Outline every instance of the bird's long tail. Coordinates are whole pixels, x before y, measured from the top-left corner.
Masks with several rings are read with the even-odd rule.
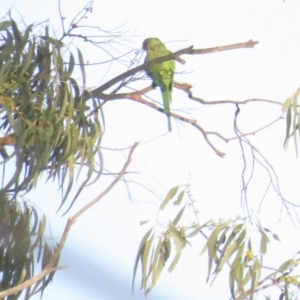
[[[164,109],[166,116],[167,114],[168,122],[168,127],[169,131],[172,131],[171,122],[170,111],[171,97],[171,92],[168,88],[163,91],[162,92],[163,99],[164,105]]]

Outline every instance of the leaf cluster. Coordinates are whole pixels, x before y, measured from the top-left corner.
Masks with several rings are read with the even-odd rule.
[[[46,220],[45,216],[41,216],[36,209],[24,202],[20,203],[9,198],[6,194],[0,193],[0,275],[1,279],[0,284],[0,291],[6,290],[24,282],[29,279],[34,275],[36,263],[40,264],[43,269],[46,266],[50,259],[54,251],[56,246],[44,241],[44,237],[46,226]],[[43,291],[45,287],[49,284],[55,273],[51,273],[41,281],[37,282],[34,286],[29,287],[25,292],[24,299],[29,299],[31,295]],[[4,298],[10,300],[18,299],[22,293],[17,293]]]
[[[300,94],[300,88],[298,88],[294,95],[288,98],[284,103],[282,107],[282,108],[286,115],[286,132],[284,144],[284,147],[287,148],[289,143],[290,138],[293,137],[296,153],[298,157],[298,142],[300,135],[299,127],[300,123],[299,112],[299,106],[298,102]],[[298,130],[298,135],[297,133]]]
[[[86,177],[82,182],[73,200],[75,201],[83,187],[88,183],[97,169],[96,179],[101,175],[102,165],[95,166],[95,156],[101,159],[100,145],[102,134],[102,126],[97,116],[88,114],[90,107],[86,106],[86,101],[81,97],[82,89],[72,75],[76,65],[75,56],[70,52],[66,52],[61,42],[50,37],[46,26],[45,35],[36,37],[31,34],[33,25],[28,26],[23,33],[19,30],[15,21],[11,20],[0,22],[0,33],[2,37],[2,43],[0,47],[0,104],[2,105],[0,127],[7,134],[13,134],[15,138],[15,148],[9,159],[15,158],[16,166],[14,174],[4,185],[3,191],[11,190],[16,194],[23,190],[28,191],[35,187],[42,173],[47,173],[47,178],[58,179],[61,189],[65,188],[62,201],[62,205],[70,192],[76,178],[75,166],[79,166],[77,176],[86,167]],[[85,73],[82,55],[78,48],[78,62],[80,75],[85,84]],[[93,108],[100,104],[93,98],[90,102]],[[66,53],[69,53],[69,60],[65,60]]]
[[[142,287],[147,295],[155,285],[166,263],[171,256],[172,250],[174,247],[176,249],[176,253],[168,269],[169,272],[172,272],[176,266],[181,256],[182,249],[188,244],[187,238],[191,235],[186,236],[186,228],[177,226],[178,224],[187,206],[188,205],[184,205],[174,219],[170,222],[165,230],[162,234],[155,231],[155,227],[151,228],[144,236],[140,244],[136,258],[134,268],[133,285],[134,283],[139,263],[140,262],[142,270],[142,278],[141,289]],[[173,205],[181,205],[185,192],[183,189],[178,193],[180,186],[176,186],[169,191],[161,205],[159,210],[163,210],[170,201],[174,200]],[[199,233],[199,227],[195,230]],[[148,222],[141,222],[142,225]],[[194,234],[194,230],[192,230],[192,235]]]
[[[258,222],[254,225],[248,224],[247,219],[237,218],[225,221],[221,220],[217,222],[211,220],[201,224],[194,222],[190,225],[179,224],[183,219],[184,213],[191,208],[196,213],[193,202],[187,189],[180,189],[178,185],[169,191],[158,209],[163,210],[171,203],[179,208],[174,219],[170,220],[168,225],[155,226],[149,229],[141,240],[134,265],[133,285],[139,265],[141,266],[141,288],[145,290],[145,294],[149,293],[156,284],[163,270],[171,258],[171,262],[168,268],[169,272],[173,271],[180,259],[183,251],[193,238],[206,238],[201,254],[207,253],[208,261],[207,281],[213,284],[219,274],[227,268],[229,272],[229,286],[232,299],[238,300],[245,299],[253,299],[258,292],[277,284],[282,290],[282,299],[292,299],[292,293],[290,287],[295,286],[300,287],[298,277],[290,273],[298,266],[299,261],[295,259],[290,259],[283,263],[275,272],[263,277],[264,271],[263,259],[267,253],[270,238],[279,241],[278,236],[263,226]],[[142,221],[141,226],[149,222]],[[184,201],[186,193],[188,199]],[[267,280],[272,282],[266,285]]]

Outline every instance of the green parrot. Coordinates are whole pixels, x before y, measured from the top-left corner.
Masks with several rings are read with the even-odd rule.
[[[175,69],[175,60],[169,60],[161,63],[154,64],[147,69],[147,74],[153,81],[152,85],[154,88],[158,86],[161,90],[164,106],[164,111],[168,118],[168,126],[170,132],[172,130],[171,125],[170,110],[170,106],[172,98],[171,96],[172,92],[174,75]],[[157,38],[146,38],[143,43],[143,48],[147,53],[145,60],[145,64],[146,63],[157,58],[165,56],[171,54],[172,52],[166,48],[166,46]]]

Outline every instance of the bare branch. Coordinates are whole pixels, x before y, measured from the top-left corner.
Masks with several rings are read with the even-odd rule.
[[[7,145],[11,146],[15,146],[17,142],[16,139],[15,134],[7,134],[9,135],[0,138],[0,146],[4,146]]]
[[[37,282],[41,280],[49,274],[59,269],[66,268],[66,266],[62,266],[54,267],[46,266],[40,273],[26,281],[14,287],[1,292],[0,293],[0,298],[3,299],[4,299],[4,297],[17,293],[27,288]]]
[[[149,91],[154,88],[150,86],[138,92],[129,93],[117,94],[111,97],[115,99],[113,100],[120,99],[127,99],[135,101],[141,103],[158,111],[161,113],[165,113],[163,108],[160,107],[151,102],[148,101],[142,98],[142,94],[143,94]],[[215,152],[217,155],[223,158],[225,154],[217,149],[210,141],[208,137],[207,133],[198,123],[197,125],[197,120],[184,117],[173,112],[169,114],[174,118],[192,125],[199,130],[202,134],[205,140],[208,144]]]
[[[129,152],[127,160],[124,165],[118,176],[116,176],[116,177],[108,187],[94,199],[87,204],[83,207],[68,220],[72,219],[74,223],[78,218],[79,217],[92,206],[102,199],[116,184],[122,177],[125,174],[126,170],[130,163],[133,152],[138,145],[138,143],[134,143],[134,144],[131,148],[130,152]]]

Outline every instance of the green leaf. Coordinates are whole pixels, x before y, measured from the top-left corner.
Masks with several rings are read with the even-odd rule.
[[[299,95],[300,90],[298,89],[296,93],[297,95],[297,96],[295,95],[293,99],[292,105],[293,113],[293,119],[292,117],[293,123],[293,127],[292,127],[296,132],[296,125],[298,116],[297,115],[297,99]],[[297,157],[298,155],[298,149],[297,136],[295,131],[293,135],[294,139],[295,146]]]
[[[245,227],[240,234],[237,239],[237,246],[238,246],[244,242],[247,232],[247,231],[246,227]]]
[[[283,102],[282,110],[285,111],[286,111],[290,108],[292,101],[292,99],[294,98],[290,97],[289,98],[288,97],[284,103]]]
[[[17,26],[15,21],[11,19],[11,24],[14,38],[16,45],[20,45],[20,44],[22,40],[22,36]]]
[[[188,238],[193,237],[199,234],[199,233],[201,229],[201,227],[198,227],[196,228],[186,236]]]
[[[291,259],[288,260],[281,264],[279,268],[278,267],[278,272],[283,273],[285,271],[287,271],[292,267],[299,264],[297,260]]]
[[[150,239],[145,243],[143,248],[141,257],[142,271],[142,287],[146,287],[147,286],[147,282],[148,276],[152,269],[151,268],[151,264],[149,265],[149,269],[147,268],[149,259],[149,255],[152,244],[154,237],[154,235],[152,235]]]
[[[136,258],[135,260],[134,269],[132,283],[132,291],[134,288],[134,283],[136,275],[139,260],[142,256],[142,252],[146,243],[147,243],[149,237],[153,230],[153,228],[151,228],[144,236],[140,243]]]
[[[260,253],[261,252],[262,254],[266,254],[267,250],[267,245],[270,241],[267,235],[262,227],[260,223],[258,223],[257,226],[258,229],[261,234]]]
[[[174,219],[172,223],[176,226],[183,214],[186,207],[185,205],[179,212]]]
[[[223,223],[221,223],[217,225],[209,237],[207,242],[206,245],[201,252],[202,255],[207,248],[208,252],[208,267],[207,280],[208,282],[211,273],[213,261],[217,250],[216,247],[217,242],[219,233],[223,230],[227,230],[227,225]]]
[[[145,221],[141,221],[139,222],[141,226],[150,222],[149,220],[143,220]]]
[[[220,258],[217,264],[216,265],[215,272],[219,272],[221,268],[220,265],[228,248],[231,244],[232,243],[236,246],[236,242],[234,240],[236,236],[236,233],[233,229],[232,231],[224,246],[220,254]],[[222,243],[223,243],[223,241],[222,240],[224,235],[224,238],[226,233],[228,229],[227,227],[223,232],[221,238],[220,237],[219,242],[221,239]],[[218,250],[217,246],[216,248],[216,252]],[[221,243],[217,243],[220,244],[222,244]]]
[[[169,238],[165,238],[163,244],[163,248],[166,256],[166,260],[168,260],[169,257],[171,252],[171,243]]]
[[[255,259],[253,266],[252,268],[251,266],[251,274],[252,272],[251,281],[251,285],[250,289],[252,294],[250,295],[250,299],[253,300],[254,298],[255,289],[257,288],[257,283],[258,285],[261,270],[261,266],[259,262],[256,260]]]
[[[70,56],[68,68],[67,72],[70,76],[73,72],[75,64],[75,60],[73,55],[70,51]]]
[[[177,198],[177,200],[172,204],[176,205],[180,205],[183,199],[185,192],[184,190],[180,192]]]
[[[240,274],[241,262],[239,260],[235,259],[232,264],[231,267],[229,279],[229,283],[231,295],[234,300],[235,298],[235,283],[238,278],[239,272]]]
[[[160,237],[158,242],[157,243],[153,258],[152,263],[151,261],[152,275],[152,282],[151,287],[145,292],[147,293],[154,287],[161,273],[162,268],[163,266],[161,260],[164,259],[164,253],[162,250],[163,246],[163,242],[162,237]]]
[[[171,264],[168,270],[170,272],[172,272],[176,266],[181,256],[182,245],[181,240],[180,240],[176,238],[174,238],[174,240],[176,247],[176,255]]]
[[[177,192],[180,186],[176,186],[171,189],[170,190],[167,194],[165,198],[161,204],[159,208],[161,210],[163,210],[170,200],[173,199]]]
[[[216,267],[216,272],[219,273],[222,269],[225,264],[226,263],[227,263],[234,253],[238,250],[237,244],[234,240],[226,249],[226,250],[222,256],[222,259],[220,259],[220,264],[219,262],[217,269]]]
[[[84,91],[86,86],[86,82],[85,65],[84,60],[81,52],[77,47],[79,62],[81,72],[82,82],[82,87]]]
[[[169,229],[171,230],[171,234],[173,237],[181,242],[181,248],[184,248],[186,245],[186,241],[185,237],[184,237],[182,232],[178,230],[177,229],[174,225],[174,224],[171,223]]]
[[[63,42],[61,42],[61,41],[48,36],[40,36],[40,38],[46,41],[51,44],[52,44],[59,49],[64,46]]]
[[[0,31],[2,31],[10,27],[11,27],[12,23],[11,21],[4,21],[0,22]]]

